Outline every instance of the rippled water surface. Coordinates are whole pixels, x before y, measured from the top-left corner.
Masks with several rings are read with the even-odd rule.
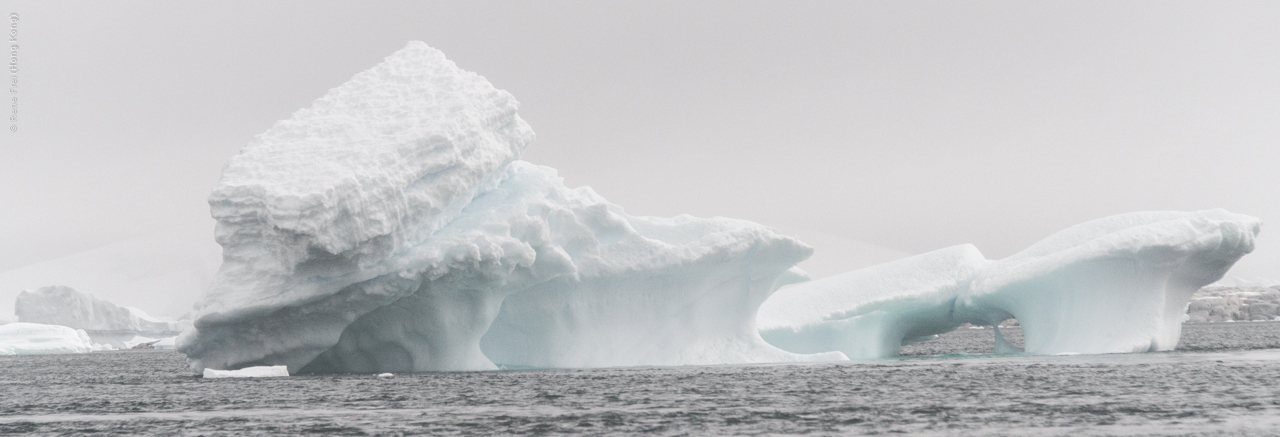
[[[871,362],[794,365],[515,371],[403,374],[387,380],[365,375],[206,380],[189,375],[182,354],[164,351],[127,351],[89,354],[0,357],[0,433],[219,435],[314,433],[346,435],[443,434],[651,433],[665,435],[910,433],[914,435],[1148,435],[1280,435],[1280,322],[1186,325],[1181,350],[1168,353],[1044,357],[992,355],[991,329],[961,329],[934,341],[904,347],[904,358]],[[1014,344],[1020,343],[1020,331],[1003,330]]]

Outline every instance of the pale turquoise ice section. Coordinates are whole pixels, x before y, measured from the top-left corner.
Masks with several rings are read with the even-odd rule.
[[[764,339],[785,350],[804,354],[839,350],[851,358],[879,358],[896,356],[901,345],[953,329],[963,323],[993,325],[1015,317],[1023,327],[1027,354],[1083,354],[1164,351],[1176,348],[1189,299],[1196,290],[1221,278],[1237,260],[1252,251],[1261,225],[1258,219],[1221,210],[1191,212],[1136,212],[1098,219],[1065,229],[1008,258],[988,262],[972,245],[957,246],[782,289],[762,305],[757,320]],[[1013,347],[997,338],[1001,351],[1010,351]]]

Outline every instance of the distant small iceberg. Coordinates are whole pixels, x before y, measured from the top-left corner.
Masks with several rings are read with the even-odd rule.
[[[274,377],[290,377],[287,366],[280,365],[278,366],[262,366],[248,367],[236,370],[228,370],[204,369],[202,376],[205,378],[251,378]]]
[[[127,349],[142,343],[175,336],[192,324],[189,320],[166,320],[153,317],[136,308],[119,306],[113,303],[66,286],[47,286],[21,292],[16,298],[15,310],[20,322],[62,326],[85,331],[93,341],[110,349]]]
[[[71,353],[86,353],[95,350],[95,346],[85,331],[64,326],[18,322],[0,325],[0,355],[62,354]]]

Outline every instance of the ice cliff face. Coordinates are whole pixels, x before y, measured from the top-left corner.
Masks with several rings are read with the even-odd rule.
[[[569,190],[551,169],[517,161],[534,134],[516,114],[517,101],[476,74],[463,71],[423,43],[413,43],[258,137],[228,164],[210,199],[225,260],[192,328],[177,343],[195,371],[284,364],[293,372],[364,372],[493,369],[497,363],[540,366],[607,366],[784,361],[840,358],[839,354],[804,356],[780,351],[761,340],[754,327],[755,307],[780,285],[797,277],[789,269],[812,252],[806,245],[753,223],[728,219],[631,217],[586,188]]]
[[[760,307],[759,326],[765,339],[784,350],[807,353],[838,350],[855,359],[896,356],[900,346],[924,336],[946,332],[963,323],[990,325],[1015,317],[1023,327],[1026,352],[1039,354],[1140,352],[1172,350],[1177,344],[1188,303],[1195,291],[1221,278],[1238,259],[1252,251],[1261,223],[1255,218],[1219,210],[1192,212],[1144,212],[1124,214],[1091,221],[1063,230],[1012,256],[998,261],[987,261],[971,246],[953,247],[781,290]],[[996,329],[998,347],[1003,344]]]
[[[21,292],[15,302],[15,310],[20,322],[66,326],[75,329],[79,329],[93,333],[119,333],[163,335],[176,335],[191,324],[187,321],[167,321],[154,318],[135,308],[121,307],[109,302],[64,286],[48,286]]]

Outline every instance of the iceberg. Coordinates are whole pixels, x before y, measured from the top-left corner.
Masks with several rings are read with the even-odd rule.
[[[1190,300],[1195,291],[1222,278],[1235,262],[1253,250],[1261,224],[1257,218],[1216,210],[1192,212],[1138,212],[1097,219],[1060,231],[1016,254],[992,264],[977,274],[956,305],[957,318],[977,324],[993,324],[1008,318],[1017,318],[1023,329],[1026,352],[1035,354],[1147,352],[1175,349]]]
[[[1261,223],[1258,219],[1221,210],[1192,212],[1136,212],[1098,219],[1065,229],[1008,258],[991,262],[970,245],[953,247],[782,289],[761,306],[757,322],[763,338],[779,348],[798,353],[841,351],[851,358],[879,358],[897,356],[900,346],[951,330],[965,323],[994,326],[998,352],[1013,352],[1017,349],[1003,340],[998,328],[1000,322],[1014,317],[1022,327],[1027,354],[1116,353],[1172,350],[1177,345],[1190,300],[1197,289],[1219,280],[1238,259],[1251,252]]]
[[[358,372],[362,373],[495,369],[498,365],[569,367],[705,364],[841,359],[839,352],[814,355],[788,353],[765,343],[755,328],[755,308],[780,286],[804,278],[794,266],[813,251],[795,239],[750,222],[727,219],[633,217],[587,188],[568,189],[553,169],[519,160],[535,135],[516,113],[517,101],[479,76],[462,70],[437,50],[415,41],[254,139],[227,166],[209,200],[224,260],[191,328],[178,336],[177,345],[196,372],[283,364],[292,373]]]
[[[1170,349],[1177,343],[1182,314],[1193,290],[1219,279],[1234,262],[1253,249],[1258,219],[1220,211],[1131,213],[1093,221],[1064,230],[1005,260],[988,260],[972,245],[956,246],[810,282],[796,265],[810,257],[814,249],[773,229],[742,220],[683,216],[664,218],[632,216],[586,187],[568,188],[555,170],[520,160],[535,134],[517,114],[518,102],[480,76],[460,69],[437,50],[415,41],[259,135],[229,162],[208,200],[224,259],[190,327],[177,337],[176,346],[196,373],[281,365],[290,373],[372,373],[494,369],[503,366],[555,368],[784,362],[877,358],[897,355],[902,344],[926,340],[967,323],[991,325],[1017,317],[1025,330],[1029,353],[1096,353]],[[1000,351],[1012,350],[996,330]]]
[[[205,369],[202,373],[202,377],[207,379],[226,378],[252,378],[275,377],[286,377],[290,376],[286,366],[256,366],[233,370],[225,370]]]
[[[15,303],[15,310],[20,322],[24,322],[66,326],[71,328],[84,330],[92,334],[148,334],[158,336],[174,336],[190,325],[189,321],[170,321],[157,319],[136,308],[118,306],[112,303],[65,286],[47,286],[32,290],[26,290],[18,294]]]
[[[85,331],[64,326],[20,322],[0,325],[0,355],[52,354],[71,353],[86,353],[97,349]]]

